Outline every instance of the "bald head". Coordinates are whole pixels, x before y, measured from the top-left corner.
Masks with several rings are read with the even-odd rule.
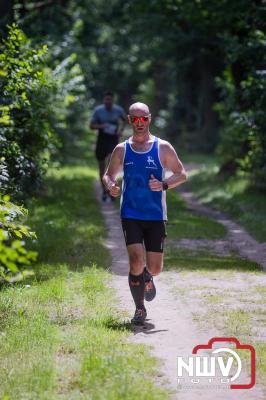
[[[149,134],[149,128],[151,121],[151,115],[149,109],[149,107],[145,104],[140,102],[136,102],[129,107],[129,111],[128,120],[133,130],[133,135],[136,139],[137,137],[142,138]]]
[[[140,116],[143,115],[148,115],[150,113],[149,108],[146,104],[139,102],[137,102],[133,104],[129,107],[129,114],[132,115]]]

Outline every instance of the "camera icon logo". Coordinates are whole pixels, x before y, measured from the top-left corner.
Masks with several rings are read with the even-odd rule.
[[[177,367],[178,385],[184,384],[184,375],[190,379],[189,383],[191,388],[196,386],[202,383],[215,384],[219,383],[220,386],[225,388],[225,384],[230,389],[250,389],[256,384],[256,356],[255,349],[252,345],[246,344],[241,344],[238,339],[231,337],[215,337],[209,340],[207,344],[201,344],[194,347],[192,351],[192,356],[188,356],[188,362],[184,361],[183,357],[177,357]],[[243,353],[243,349],[248,357],[248,363],[246,355],[244,362]],[[248,376],[248,382],[243,382],[244,377]],[[248,366],[248,370],[244,371],[243,366]],[[199,354],[203,352],[208,355]]]

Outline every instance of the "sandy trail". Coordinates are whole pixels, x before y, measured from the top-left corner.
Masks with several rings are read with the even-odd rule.
[[[157,295],[153,302],[146,304],[148,316],[144,327],[136,327],[131,338],[132,342],[142,343],[152,346],[152,354],[162,361],[158,373],[158,385],[166,385],[172,392],[171,399],[182,400],[213,399],[215,395],[216,400],[245,399],[251,399],[261,400],[265,399],[262,388],[258,386],[249,390],[217,390],[213,389],[187,390],[177,390],[177,356],[189,356],[195,345],[207,343],[211,338],[218,335],[217,330],[201,329],[194,323],[191,316],[193,309],[193,299],[191,304],[185,304],[170,291],[169,278],[171,283],[178,284],[179,274],[175,272],[164,272],[155,279],[157,290]],[[101,195],[101,189],[98,183],[95,188],[108,231],[108,236],[106,244],[112,255],[112,264],[110,268],[113,278],[111,285],[116,289],[122,310],[131,318],[134,312],[134,305],[128,285],[128,259],[118,211],[111,202],[102,203],[100,199]],[[195,283],[191,275],[191,284]]]

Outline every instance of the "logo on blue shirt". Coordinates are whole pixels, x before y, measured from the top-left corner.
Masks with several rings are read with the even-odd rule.
[[[158,169],[158,168],[152,156],[147,156],[147,163],[150,165],[145,167],[147,168],[154,169]]]

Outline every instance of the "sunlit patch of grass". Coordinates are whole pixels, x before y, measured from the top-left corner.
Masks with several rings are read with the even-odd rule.
[[[223,296],[219,294],[207,294],[209,295],[204,295],[204,298],[203,299],[205,304],[220,304],[222,302],[223,298]]]
[[[226,329],[226,334],[229,336],[251,336],[251,332],[252,326],[251,321],[252,321],[250,313],[246,311],[243,309],[237,309],[239,310],[235,310],[229,311],[226,315],[225,323]]]
[[[172,293],[173,293],[179,297],[181,296],[182,297],[186,295],[187,293],[188,295],[188,291],[192,289],[191,288],[181,287],[177,285],[176,285],[172,287]]]
[[[253,285],[253,290],[257,293],[258,293],[264,296],[266,293],[266,286],[260,285],[255,285],[254,287]]]
[[[265,363],[266,357],[266,343],[260,342],[256,342],[254,345],[256,353],[256,367],[264,382],[264,385],[266,382],[266,361]]]
[[[192,320],[198,323],[199,325],[202,321],[201,320],[201,317],[198,312],[193,312],[191,313],[192,319]]]

